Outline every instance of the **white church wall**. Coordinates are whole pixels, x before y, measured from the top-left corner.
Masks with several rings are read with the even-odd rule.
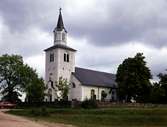
[[[46,89],[45,93],[48,93],[48,91],[50,88],[52,92],[51,93],[52,97],[52,101],[54,101],[57,97],[56,92],[52,87],[49,81],[49,80],[53,81],[53,86],[55,86],[55,83],[58,79],[58,70],[56,69],[58,66],[58,61],[55,59],[58,58],[58,50],[56,49],[53,50],[47,51],[45,55],[46,55],[45,58],[45,84],[46,84],[48,88]],[[54,61],[52,62],[50,62],[50,55],[51,53],[54,54]],[[49,102],[50,99],[46,97],[45,96],[45,100],[48,100]]]
[[[82,99],[82,87],[80,81],[75,78],[75,76],[71,75],[71,79],[70,92],[70,98],[68,99],[72,100],[76,100],[81,101]],[[75,86],[76,87],[73,86],[74,84]]]
[[[58,60],[55,59],[58,58],[58,50],[56,49],[49,51],[46,52],[45,63],[46,64],[45,67],[45,81],[48,82],[50,77],[52,81],[56,81],[58,78],[58,69],[57,71],[58,64]],[[54,61],[52,62],[50,62],[50,54],[53,53],[54,55]]]
[[[67,50],[58,48],[51,50],[50,50],[46,52],[45,63],[46,64],[45,67],[45,83],[48,84],[48,88],[52,89],[52,101],[53,101],[58,98],[57,97],[56,91],[52,88],[50,88],[49,81],[49,80],[53,81],[53,84],[55,88],[55,84],[61,76],[62,77],[65,79],[67,79],[68,83],[69,81],[70,83],[71,73],[75,71],[75,52],[74,52]],[[69,55],[69,62],[65,62],[64,59],[64,53],[70,54]],[[54,61],[52,62],[50,62],[50,54],[54,54]],[[48,93],[48,90],[46,90],[46,93]]]
[[[107,97],[104,99],[108,100],[112,99],[111,98],[110,88],[99,87],[93,86],[83,86],[82,84],[82,97],[81,101],[84,101],[86,99],[91,99],[91,90],[94,90],[95,92],[96,98],[97,100],[101,100],[101,93],[103,90],[107,93]]]
[[[75,71],[75,52],[73,52],[68,50],[62,49],[58,49],[58,55],[59,53],[58,59],[59,63],[58,64],[58,70],[59,68],[58,75],[59,77],[63,77],[65,80],[66,78],[69,83],[71,77],[71,73]],[[64,53],[69,54],[69,62],[65,62],[64,59]]]
[[[75,51],[71,51],[70,49],[65,49],[57,47],[53,48],[55,49],[50,49],[46,50],[45,63],[45,82],[48,87],[48,88],[46,91],[46,93],[52,93],[52,100],[53,102],[56,98],[57,100],[56,89],[55,85],[57,81],[58,83],[59,78],[61,77],[68,80],[66,81],[70,82],[71,77],[71,73],[75,71]],[[58,45],[62,45],[66,46],[67,44],[67,33],[64,27],[63,21],[61,13],[61,8],[59,11],[59,15],[57,25],[55,29],[54,30],[54,46]],[[54,54],[54,61],[50,61],[50,55],[51,53]],[[64,54],[69,54],[65,56],[70,56],[65,59],[69,58],[69,61],[67,60],[64,61]],[[53,58],[52,56],[51,58]]]

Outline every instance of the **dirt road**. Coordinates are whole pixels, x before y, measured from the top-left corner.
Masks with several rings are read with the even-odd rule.
[[[0,110],[0,127],[74,127],[70,125],[58,124],[52,123],[42,122],[38,122],[32,121],[22,117],[12,115],[4,113],[4,110]]]

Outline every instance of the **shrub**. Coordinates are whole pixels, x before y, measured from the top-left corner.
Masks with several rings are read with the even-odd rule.
[[[38,109],[32,109],[30,110],[30,114],[34,116],[48,116],[49,114],[48,109],[46,107],[42,107]]]
[[[97,104],[96,100],[89,100],[88,99],[84,100],[81,104],[81,107],[87,109],[93,108],[97,108]]]

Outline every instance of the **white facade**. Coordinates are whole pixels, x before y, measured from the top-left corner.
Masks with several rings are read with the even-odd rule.
[[[99,87],[95,84],[92,86],[88,86],[81,83],[72,73],[75,73],[75,50],[67,46],[67,33],[64,27],[62,17],[60,12],[57,26],[54,30],[54,45],[51,47],[45,50],[45,83],[47,87],[46,92],[45,90],[46,94],[45,101],[54,101],[59,98],[58,97],[58,92],[56,86],[56,84],[61,76],[64,80],[65,78],[69,84],[69,92],[68,99],[71,100],[75,100],[82,101],[86,99],[91,99],[92,97],[92,92],[93,90],[93,95],[97,101],[102,99],[102,91],[108,94],[105,99],[106,100],[115,100],[116,96],[115,97],[114,91],[107,87]]]
[[[70,100],[82,100],[82,84],[81,83],[75,76],[71,75],[71,79],[70,90]]]
[[[45,92],[49,95],[45,97],[45,101],[54,101],[56,98],[57,100],[57,91],[56,84],[58,81],[60,77],[67,80],[69,83],[71,78],[71,73],[75,71],[75,51],[70,49],[67,46],[67,33],[64,27],[62,19],[61,12],[60,12],[57,26],[54,30],[54,45],[50,48],[46,50],[45,51],[45,82],[47,86],[47,90]]]
[[[45,62],[46,60],[45,67],[45,80],[48,87],[48,90],[51,89],[52,89],[52,94],[51,92],[52,96],[51,99],[53,102],[56,98],[57,99],[56,89],[55,85],[58,81],[60,77],[63,77],[63,79],[67,79],[68,82],[70,82],[71,73],[75,71],[74,68],[75,70],[74,64],[75,66],[75,52],[63,49],[58,48],[48,51],[46,51],[46,57]],[[65,62],[64,59],[64,54],[68,54],[69,56],[69,62]],[[50,59],[50,55],[53,54],[54,56],[54,61],[51,62]],[[52,86],[55,88],[54,90],[52,87]],[[52,85],[51,87],[51,83],[52,81]],[[48,92],[50,91],[46,91]]]
[[[47,51],[46,53],[46,57],[45,62],[46,60],[45,69],[45,80],[48,81],[49,81],[50,78],[52,81],[56,81],[61,77],[62,77],[68,81],[70,81],[71,72],[74,72],[75,66],[74,67],[75,63],[75,52],[70,51],[68,50],[57,48],[50,51]],[[68,54],[69,56],[69,62],[64,61],[64,54]],[[54,61],[50,62],[50,55],[53,54],[54,54]]]
[[[83,101],[87,99],[91,99],[91,91],[94,90],[94,93],[96,97],[96,100],[102,100],[102,91],[104,91],[107,95],[105,99],[103,100],[108,101],[112,100],[114,101],[116,100],[115,89],[113,89],[105,87],[91,86],[87,86],[81,83],[76,77],[72,75],[71,80],[71,86],[70,93],[71,91],[70,96],[71,94],[70,99],[73,100]]]

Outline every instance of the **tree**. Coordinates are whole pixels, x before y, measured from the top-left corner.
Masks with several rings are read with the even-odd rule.
[[[34,85],[36,80],[36,82],[38,81],[38,77],[35,70],[34,70],[26,64],[23,63],[23,60],[21,56],[17,55],[9,55],[5,54],[5,55],[0,56],[0,85],[1,93],[3,96],[2,100],[3,99],[7,101],[14,102],[20,101],[19,97],[22,95],[20,93],[24,92],[28,93],[28,90],[33,83]]]
[[[116,81],[118,85],[118,93],[120,100],[124,100],[128,102],[133,98],[137,101],[139,102],[143,102],[148,101],[149,97],[150,90],[151,84],[149,80],[152,78],[149,68],[146,66],[146,62],[144,60],[145,58],[142,53],[137,53],[135,57],[131,58],[128,58],[124,60],[122,64],[119,65],[116,76]]]
[[[155,103],[164,103],[165,100],[166,102],[165,95],[165,91],[160,84],[161,83],[153,83],[152,87],[151,88],[150,102]]]
[[[34,78],[29,84],[28,86],[27,84],[26,93],[26,97],[27,101],[32,103],[33,102],[42,102],[44,99],[45,94],[44,93],[45,87],[44,82],[42,78],[34,77]]]
[[[165,91],[164,92],[163,103],[167,103],[167,74],[163,73],[165,74],[161,73],[158,75],[158,76],[160,80],[159,83],[159,84],[161,88],[161,90]]]
[[[68,99],[69,85],[66,79],[64,79],[61,77],[60,77],[58,82],[56,82],[56,86],[58,90],[58,91],[60,94],[59,98],[64,100],[68,100]]]

